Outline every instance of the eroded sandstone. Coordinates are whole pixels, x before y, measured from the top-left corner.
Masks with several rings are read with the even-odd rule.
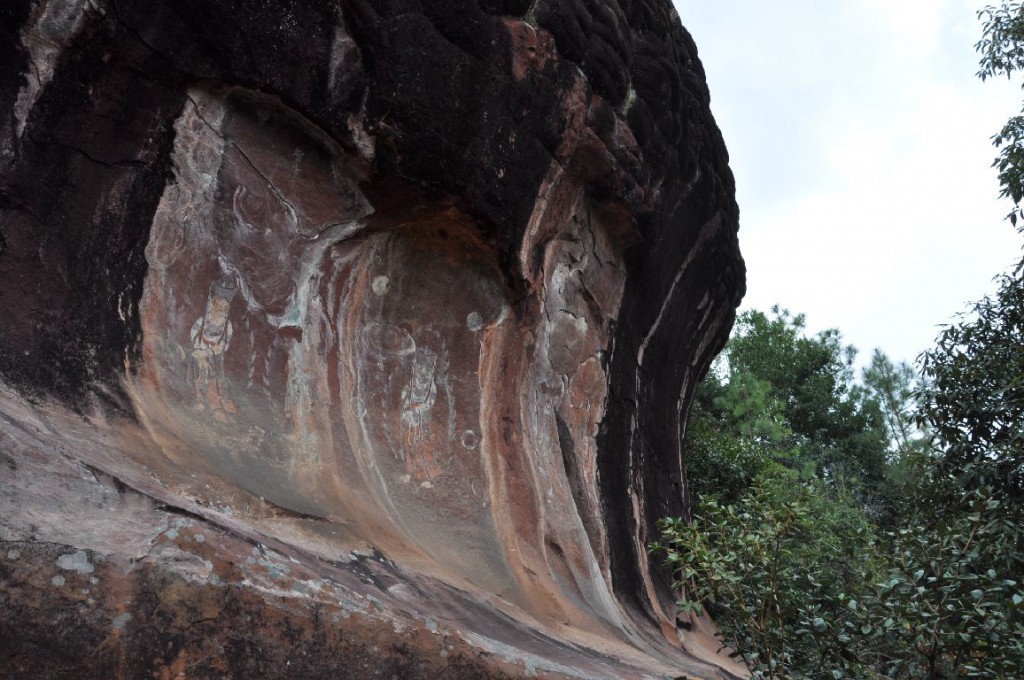
[[[697,381],[727,336],[744,283],[732,182],[694,46],[667,2],[331,2],[40,0],[5,7],[0,82],[0,349],[1,662],[17,678],[49,673],[106,677],[480,677],[725,677],[736,668],[716,655],[703,621],[676,621],[666,574],[646,556],[658,517],[685,512],[684,416]]]

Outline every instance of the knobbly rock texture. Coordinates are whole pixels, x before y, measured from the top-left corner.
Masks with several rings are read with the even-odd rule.
[[[727,337],[744,284],[732,180],[694,45],[667,0],[391,0],[7,0],[0,9],[0,477],[0,669],[4,677],[727,678],[739,670],[718,655],[705,621],[675,619],[669,576],[646,553],[658,517],[685,513],[684,417],[699,378]]]

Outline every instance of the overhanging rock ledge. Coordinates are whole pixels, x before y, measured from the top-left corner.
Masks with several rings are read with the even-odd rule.
[[[0,459],[0,670],[5,677],[588,678],[734,677],[702,621],[677,621],[667,576],[645,553],[658,518],[685,510],[684,418],[697,382],[727,338],[745,284],[733,183],[695,46],[667,0],[36,0],[7,0],[0,9]]]

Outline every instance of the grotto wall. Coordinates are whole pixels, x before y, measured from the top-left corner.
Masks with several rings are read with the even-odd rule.
[[[0,470],[0,667],[6,677],[677,677],[731,677],[702,621],[677,621],[666,574],[645,554],[657,519],[686,508],[685,462],[680,447],[692,392],[728,334],[745,284],[733,183],[695,46],[667,0],[159,0],[10,0],[0,7]]]

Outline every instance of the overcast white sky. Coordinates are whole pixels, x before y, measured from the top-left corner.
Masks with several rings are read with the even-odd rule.
[[[1021,107],[1022,90],[1006,80],[979,82],[973,46],[981,34],[975,12],[985,3],[966,0],[787,0],[770,4],[761,0],[675,0],[682,21],[694,37],[709,80],[713,111],[729,148],[741,212],[740,245],[748,266],[748,292],[743,307],[765,309],[776,303],[807,316],[809,330],[837,327],[865,360],[879,346],[894,359],[911,361],[931,344],[939,328],[970,302],[995,289],[991,279],[1018,259],[1023,241],[1003,218],[1011,205],[999,200],[990,137]]]

